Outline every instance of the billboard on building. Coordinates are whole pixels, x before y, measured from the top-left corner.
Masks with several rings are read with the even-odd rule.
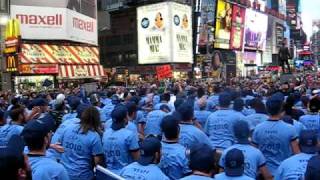
[[[244,30],[245,16],[245,8],[242,8],[238,6],[234,5],[233,8],[232,23],[231,34],[230,43],[230,47],[231,49],[240,50],[242,49],[243,39]]]
[[[265,49],[266,40],[266,36],[268,23],[268,16],[250,9],[248,9],[247,8],[245,18],[246,16],[245,25],[245,44],[244,44],[246,49],[263,50]]]
[[[22,39],[43,40],[47,39],[54,40],[68,40],[85,43],[97,45],[97,38],[96,1],[92,0],[80,1],[83,5],[87,2],[87,4],[92,4],[90,7],[94,6],[94,8],[81,8],[79,11],[75,8],[67,8],[71,1],[62,0],[58,0],[53,2],[49,1],[33,0],[29,1],[17,0],[13,0],[11,7],[11,16],[20,20],[21,26],[21,33]],[[91,11],[90,13],[87,11]]]
[[[166,3],[161,3],[144,6],[137,8],[138,48],[138,56],[139,64],[151,64],[181,62],[188,63],[192,63],[192,33],[191,12],[191,8],[188,6],[170,2],[164,2]]]
[[[214,47],[217,48],[225,49],[229,49],[230,45],[230,39],[232,24],[232,5],[222,0],[218,0],[217,3],[216,23],[215,34],[215,40]]]

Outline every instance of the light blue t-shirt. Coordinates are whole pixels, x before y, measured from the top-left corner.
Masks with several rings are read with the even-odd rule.
[[[138,110],[136,114],[136,115],[135,119],[132,120],[136,126],[140,123],[146,123],[146,118],[144,116],[144,112],[140,110]]]
[[[254,130],[256,126],[263,122],[268,120],[269,116],[268,118],[268,115],[260,113],[256,113],[249,115],[245,117],[245,121],[247,121],[249,125],[250,129],[250,130]]]
[[[62,165],[51,159],[44,156],[38,156],[28,155],[29,164],[30,164],[32,171],[32,179],[37,180],[69,180],[69,178],[68,174],[66,170]]]
[[[108,119],[106,112],[105,114],[105,110],[97,106],[94,107],[99,111],[100,117],[101,124],[102,123],[106,123],[105,122],[110,119],[109,117]]]
[[[225,173],[222,173],[215,175],[214,179],[217,180],[256,180],[252,178],[245,175],[240,176],[236,177],[227,176]]]
[[[306,129],[306,128],[301,122],[294,120],[293,121],[293,125],[296,130],[298,136],[300,136],[301,131]]]
[[[160,110],[153,110],[155,111],[151,111],[147,116],[147,118],[146,125],[144,130],[144,134],[147,135],[153,134],[154,135],[160,135],[162,134],[160,125],[162,121],[162,119],[168,114]]]
[[[211,146],[210,140],[209,139],[207,135],[199,129],[192,124],[185,123],[181,123],[180,126],[180,132],[179,143],[188,149],[190,149],[195,145],[202,144],[206,144],[210,146]]]
[[[219,105],[219,96],[217,95],[212,95],[214,96],[210,96],[207,101],[207,110],[213,112],[215,107]]]
[[[209,137],[210,140],[213,148],[225,149],[229,147],[234,144],[236,140],[235,139],[233,132],[233,127],[236,122],[241,120],[244,119],[244,116],[238,115],[240,114],[232,110],[218,110],[210,115],[206,124],[204,128],[204,130]]]
[[[300,117],[299,121],[305,126],[307,130],[317,130],[319,133],[320,129],[320,115],[318,114],[306,114],[308,115],[304,115]]]
[[[62,118],[62,123],[68,120],[73,119],[77,117],[77,113],[76,112],[73,112],[65,114]]]
[[[220,167],[223,168],[225,167],[225,156],[229,150],[231,150],[235,148],[241,150],[244,156],[245,167],[244,172],[245,175],[255,179],[259,170],[259,168],[265,165],[266,163],[266,161],[263,155],[260,150],[248,144],[236,144],[234,145],[223,151],[223,152],[220,159],[219,164]]]
[[[291,125],[284,122],[280,120],[278,121],[267,120],[256,127],[253,134],[253,143],[257,145],[265,157],[267,161],[267,166],[270,171],[272,175],[275,175],[277,169],[282,161],[286,159],[292,155],[291,142],[297,139],[296,129]]]
[[[299,153],[301,154],[297,154],[283,161],[279,167],[276,174],[275,179],[276,180],[286,180],[293,179],[297,180],[304,179],[304,173],[305,175],[307,165],[309,160],[315,154],[311,154]]]
[[[113,129],[109,128],[104,132],[102,140],[103,144],[103,149],[105,157],[105,162],[108,169],[119,175],[119,171],[124,167],[133,162],[132,155],[131,157],[130,151],[134,151],[139,149],[138,138],[137,134],[133,132],[130,130],[123,128],[119,130],[115,131]]]
[[[150,164],[146,166],[144,166],[136,162],[133,163],[125,167],[121,170],[120,176],[121,176],[127,180],[169,180],[169,178],[162,172],[158,166],[154,164]]]
[[[202,127],[204,127],[206,123],[208,118],[211,114],[211,112],[210,111],[202,110],[197,110],[195,111],[194,112],[194,116],[199,123],[200,123]]]
[[[160,107],[163,105],[167,105],[169,107],[171,112],[175,110],[175,108],[171,105],[168,103],[159,103],[154,106],[154,110],[160,110]]]
[[[212,180],[214,179],[209,177],[197,175],[189,175],[191,176],[186,176],[186,177],[179,179],[182,180]]]
[[[83,133],[82,129],[80,128],[80,124],[76,124],[66,128],[61,137],[61,143],[64,149],[64,153],[62,155],[61,161],[67,171],[71,180],[86,180],[94,178],[93,169],[93,157],[99,155],[103,155],[103,150],[100,135],[96,132],[90,130],[86,133]]]
[[[13,135],[20,135],[23,130],[24,127],[20,125],[12,124],[7,124],[3,126],[0,129],[0,146],[7,146],[8,142]]]
[[[130,130],[136,134],[138,133],[137,127],[133,122],[129,121],[126,127],[126,129]],[[110,120],[106,121],[106,123],[104,123],[104,129],[106,130],[111,128],[112,124],[112,119],[108,119]]]
[[[111,119],[111,114],[114,109],[115,105],[111,103],[106,104],[103,108],[102,108],[100,112],[104,115],[105,120],[107,120]]]
[[[178,179],[183,177],[183,176],[191,171],[188,167],[188,160],[186,156],[187,151],[185,147],[177,143],[162,142],[162,149],[161,154],[162,152],[161,160],[159,166],[163,173],[164,173],[171,179]]]

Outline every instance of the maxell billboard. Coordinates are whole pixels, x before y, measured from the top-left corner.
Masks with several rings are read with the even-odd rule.
[[[11,16],[16,18],[20,20],[21,26],[21,35],[22,39],[43,40],[47,39],[52,40],[68,40],[85,43],[97,45],[97,20],[95,19],[96,15],[96,9],[92,8],[91,18],[83,13],[80,13],[72,8],[67,8],[71,1],[63,3],[66,7],[61,7],[61,4],[57,5],[51,2],[42,1],[38,3],[36,2],[40,0],[25,1],[28,6],[22,5],[24,1],[19,0],[13,0],[13,5],[11,5]],[[89,15],[88,11],[84,11]],[[87,0],[91,2],[93,0]]]

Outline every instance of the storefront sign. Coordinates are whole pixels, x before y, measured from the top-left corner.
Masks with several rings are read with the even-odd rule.
[[[157,76],[158,80],[161,80],[167,78],[171,78],[172,76],[172,70],[170,65],[163,65],[161,66],[157,66],[156,68]]]
[[[21,39],[20,30],[20,24],[19,20],[15,19],[12,19],[8,21],[6,25],[5,38],[5,43],[4,41],[5,46],[4,51],[5,54],[12,53],[14,53],[19,52],[20,48],[20,37]]]
[[[259,50],[264,50],[265,48],[266,41],[266,37],[268,22],[268,16],[250,9],[247,9],[246,12],[245,34],[245,47],[246,49]]]
[[[230,47],[231,49],[240,50],[242,49],[243,39],[244,31],[245,13],[245,9],[235,5],[233,5],[233,6],[232,25],[230,43]]]
[[[11,55],[6,55],[6,71],[9,72],[14,72],[18,71],[18,56],[15,54],[9,54]]]
[[[138,58],[139,64],[171,63],[180,62],[189,63],[193,63],[192,46],[192,29],[191,10],[190,6],[180,4],[171,2],[165,2],[156,4],[148,5],[137,8],[137,17],[138,39]]]
[[[232,24],[232,5],[229,3],[228,3],[223,0],[218,0],[217,5],[216,23],[215,40],[214,46],[215,48],[228,49],[230,48],[230,39]]]
[[[22,74],[58,74],[58,65],[56,64],[21,64],[19,67],[19,73]]]
[[[57,7],[35,6],[11,5],[11,16],[17,18],[21,23],[21,34],[23,39],[30,39],[35,40],[39,39],[62,40],[69,40],[96,45],[97,45],[97,20],[70,9]]]
[[[37,44],[22,44],[21,62],[27,64],[50,64],[54,63],[65,64],[99,64],[99,51],[97,47],[79,46],[65,46],[57,45]]]

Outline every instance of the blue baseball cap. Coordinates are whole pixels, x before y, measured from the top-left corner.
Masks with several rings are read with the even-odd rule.
[[[320,165],[319,167],[320,161],[320,155],[316,155],[318,156],[313,156],[308,162],[305,175],[305,180],[316,180],[320,179]]]
[[[231,95],[228,93],[221,93],[219,96],[219,105],[223,107],[227,107],[230,106],[232,99]]]
[[[228,151],[225,157],[225,174],[228,176],[233,177],[242,176],[244,172],[244,156],[241,150],[235,148]]]
[[[112,128],[114,130],[118,130],[125,127],[125,123],[124,120],[127,116],[128,114],[128,108],[124,105],[118,105],[118,107],[117,105],[111,113],[112,123],[111,129]]]
[[[81,118],[83,112],[91,106],[88,104],[87,104],[82,103],[78,105],[76,110],[77,114],[77,117],[80,118]]]
[[[48,133],[52,131],[54,127],[48,122],[43,121],[44,119],[42,120],[38,119],[36,120],[32,120],[30,121],[25,125],[23,130],[21,134],[25,140],[26,142],[26,139],[32,140],[34,138],[41,139],[39,138],[44,138]]]
[[[160,152],[161,150],[161,144],[160,140],[156,137],[150,136],[151,137],[147,137],[141,144],[140,149],[140,155],[141,155],[138,161],[138,163],[145,166],[153,163],[155,157],[155,153]]]
[[[243,144],[247,144],[250,143],[248,138],[250,137],[250,130],[249,125],[246,121],[240,120],[242,121],[238,121],[234,124],[233,128],[234,132],[234,136],[235,136],[238,142],[239,143]]]
[[[33,106],[47,106],[48,104],[48,102],[43,98],[37,98],[33,100],[32,103]]]
[[[79,97],[73,96],[71,98],[70,96],[69,103],[69,107],[70,105],[71,109],[76,110],[79,105],[80,105],[81,101],[81,99]]]
[[[318,152],[319,148],[317,147],[318,143],[318,136],[316,131],[310,130],[302,130],[299,137],[299,143],[301,151],[305,153],[309,153],[312,154]]]

